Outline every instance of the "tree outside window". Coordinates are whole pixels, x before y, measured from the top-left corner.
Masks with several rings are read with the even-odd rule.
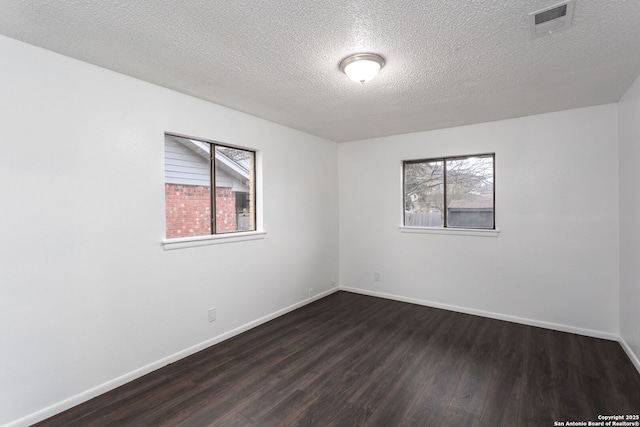
[[[495,229],[494,202],[494,154],[475,155],[403,161],[404,212],[404,226]]]

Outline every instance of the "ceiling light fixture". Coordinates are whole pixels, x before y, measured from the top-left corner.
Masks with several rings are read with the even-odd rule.
[[[367,81],[371,80],[379,71],[383,67],[385,63],[384,59],[380,55],[369,53],[362,53],[348,56],[341,61],[339,65],[340,70],[346,74],[351,80],[363,84]]]

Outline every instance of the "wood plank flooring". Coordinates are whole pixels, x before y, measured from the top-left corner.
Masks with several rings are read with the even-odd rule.
[[[598,421],[598,415],[640,415],[640,376],[618,343],[345,292],[338,292],[157,371],[42,422],[38,426],[368,426],[553,426],[555,421]]]

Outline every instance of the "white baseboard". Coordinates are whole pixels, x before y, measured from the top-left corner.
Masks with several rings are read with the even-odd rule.
[[[393,300],[436,308],[500,320],[527,325],[592,337],[616,341],[620,339],[617,335],[611,333],[595,330],[579,328],[574,326],[559,324],[531,319],[480,310],[430,301],[367,290],[363,289],[340,286],[340,290]]]
[[[572,326],[501,314],[452,305],[406,297],[363,289],[340,286],[339,289],[344,291],[415,304],[469,314],[527,325],[576,334],[591,337],[609,340],[619,342],[627,355],[640,374],[640,360],[623,338],[611,333],[595,330],[580,328]]]
[[[624,339],[625,338],[620,337],[619,341],[622,347],[633,364],[640,374],[640,360],[637,355],[633,352],[631,348],[628,344]]]
[[[606,339],[619,342],[636,368],[640,373],[640,361],[623,338],[613,334],[601,331],[587,329],[490,312],[452,305],[406,297],[363,289],[342,286],[333,288],[253,321],[227,332],[164,358],[55,404],[5,425],[4,427],[26,427],[62,412],[161,368],[242,333],[317,300],[325,297],[339,290],[442,309],[538,327],[592,337]]]
[[[161,368],[242,333],[283,315],[317,300],[325,297],[339,290],[337,286],[326,291],[265,316],[210,339],[135,370],[50,406],[7,424],[3,427],[26,427],[41,421],[87,401]]]

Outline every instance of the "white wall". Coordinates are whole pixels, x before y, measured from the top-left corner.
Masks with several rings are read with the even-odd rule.
[[[0,388],[0,425],[14,421],[16,425],[31,422],[139,374],[178,354],[183,355],[236,328],[305,300],[311,287],[317,293],[330,289],[330,279],[338,276],[337,144],[321,139],[0,36],[0,115],[1,119],[0,166]],[[257,149],[262,153],[265,239],[170,251],[164,251],[160,243],[164,235],[163,151],[165,130]],[[208,323],[207,308],[217,306],[217,322]]]
[[[619,296],[618,180],[617,167],[618,157],[617,104],[594,107],[461,127],[340,144],[340,249],[341,285],[375,295],[389,295],[406,300],[614,339],[618,334]],[[402,212],[401,160],[496,152],[496,225],[501,232],[498,237],[480,237],[402,233],[398,230]],[[380,272],[380,281],[374,281],[374,271]]]
[[[638,187],[640,183],[640,76],[625,94],[619,103],[620,149],[620,323],[621,336],[635,357],[636,366],[640,371],[640,191]]]

